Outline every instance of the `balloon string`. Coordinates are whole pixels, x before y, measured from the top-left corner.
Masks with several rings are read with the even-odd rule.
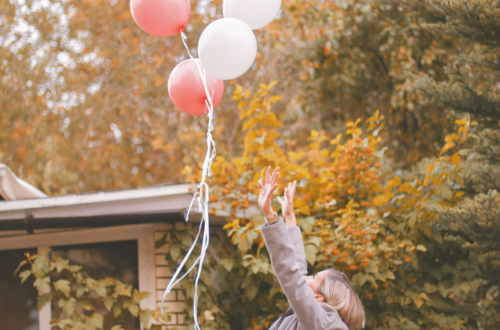
[[[183,43],[185,47],[190,58],[194,60],[193,56],[191,54],[188,46],[186,42],[187,38],[187,35],[181,30],[180,32],[182,40]]]
[[[214,126],[213,99],[217,80],[213,82],[212,94],[210,93],[206,83],[206,73],[192,56],[186,42],[187,37],[182,30],[180,32],[183,43],[187,51],[190,58],[195,62],[206,93],[205,105],[207,110],[208,123],[207,128],[207,149],[202,169],[202,177],[198,186],[198,190],[193,196],[186,214],[186,223],[189,219],[190,213],[195,201],[198,201],[198,208],[201,213],[201,219],[198,233],[193,243],[171,278],[163,295],[161,303],[161,313],[164,314],[164,302],[166,297],[171,291],[173,287],[183,279],[198,265],[198,269],[195,279],[195,286],[193,304],[193,314],[195,329],[201,330],[198,323],[198,287],[205,257],[207,253],[210,239],[209,222],[209,186],[206,181],[207,177],[212,176],[211,167],[212,163],[216,156],[215,142],[213,139],[212,133]],[[191,256],[198,241],[202,233],[200,254],[188,270],[179,278],[178,277]]]

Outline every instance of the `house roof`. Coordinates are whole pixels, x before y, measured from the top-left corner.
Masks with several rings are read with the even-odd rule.
[[[41,198],[6,201],[0,201],[0,230],[10,230],[25,229],[29,232],[34,229],[49,228],[57,228],[89,226],[104,226],[116,224],[166,221],[170,222],[184,220],[184,212],[189,206],[193,193],[193,184],[169,184],[157,186],[115,191],[105,191],[90,193]],[[190,221],[199,222],[199,214],[194,214]]]

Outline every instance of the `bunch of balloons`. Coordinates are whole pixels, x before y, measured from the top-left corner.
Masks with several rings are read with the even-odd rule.
[[[171,73],[168,82],[168,90],[173,103],[183,112],[194,115],[202,115],[207,113],[207,106],[209,102],[214,109],[218,105],[222,98],[224,90],[223,80],[235,79],[245,73],[254,63],[257,52],[257,42],[253,31],[269,24],[279,12],[281,5],[281,0],[223,0],[223,18],[214,21],[205,28],[200,37],[198,44],[199,59],[189,59],[178,64]],[[189,0],[131,0],[130,4],[132,15],[136,23],[146,32],[154,36],[163,37],[173,36],[184,31],[188,23],[191,10]]]

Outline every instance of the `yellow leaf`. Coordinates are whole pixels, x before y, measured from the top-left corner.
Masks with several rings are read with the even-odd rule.
[[[430,175],[433,170],[435,167],[435,163],[433,163],[427,166],[426,174],[426,177],[424,181],[423,186],[427,186],[428,183],[431,178]]]
[[[251,90],[252,89],[248,88],[243,95],[243,96],[245,99],[249,97],[251,94]]]
[[[389,190],[393,189],[395,187],[400,185],[401,183],[401,181],[400,177],[397,176],[389,180],[388,184],[386,189]]]
[[[241,110],[243,107],[247,106],[247,102],[243,100],[241,100],[238,104],[237,108],[239,109],[237,110]]]
[[[353,127],[354,126],[354,122],[352,121],[350,121],[346,123],[346,127]]]
[[[330,141],[330,144],[333,145],[337,144],[339,143],[342,136],[342,135],[343,134],[339,133],[336,138]]]
[[[281,95],[275,95],[271,97],[270,96],[269,103],[269,104],[273,104],[279,101],[283,98]]]
[[[243,110],[240,114],[240,120],[242,120],[247,117],[250,116],[251,112],[251,109],[247,109]]]
[[[243,91],[243,86],[241,85],[237,85],[233,93],[233,95],[232,99],[235,101],[239,101],[241,99],[241,95]]]
[[[457,140],[459,138],[457,134],[453,133],[454,134],[447,135],[445,139],[445,142],[450,142],[454,140]]]
[[[375,197],[373,200],[373,205],[377,207],[385,205],[393,196],[393,193],[391,192],[387,192],[383,194]]]
[[[268,90],[272,89],[273,87],[277,85],[278,81],[274,81],[270,83],[267,87]]]
[[[455,123],[457,125],[462,126],[466,124],[467,124],[467,119],[463,118],[463,119],[456,120]]]
[[[460,143],[464,142],[466,140],[469,127],[468,125],[462,128],[464,128],[463,130],[463,134],[461,140],[460,138]]]
[[[284,125],[277,119],[275,114],[271,112],[267,113],[266,113],[263,120],[265,125],[267,126],[274,127],[280,127]]]
[[[312,130],[311,133],[310,137],[307,139],[308,141],[315,140],[317,137],[319,133],[318,131],[314,130]]]
[[[447,142],[443,147],[440,153],[441,155],[447,151],[453,148],[454,146],[455,148],[455,143],[451,141],[449,142]]]
[[[452,155],[450,159],[450,162],[456,166],[460,166],[461,160],[461,156],[457,153],[456,153]]]
[[[299,208],[299,213],[301,213],[308,216],[310,215],[310,209],[309,205],[305,205]]]
[[[362,129],[360,128],[356,128],[354,132],[356,132],[353,134],[357,135],[361,135],[362,133]]]
[[[466,192],[457,192],[454,196],[454,198],[458,198],[466,194],[464,193]]]

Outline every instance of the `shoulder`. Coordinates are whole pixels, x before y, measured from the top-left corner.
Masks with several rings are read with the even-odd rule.
[[[325,310],[326,314],[325,326],[325,330],[349,330],[347,326],[342,320],[338,312],[338,311],[332,309],[328,307],[321,303],[321,307]]]

